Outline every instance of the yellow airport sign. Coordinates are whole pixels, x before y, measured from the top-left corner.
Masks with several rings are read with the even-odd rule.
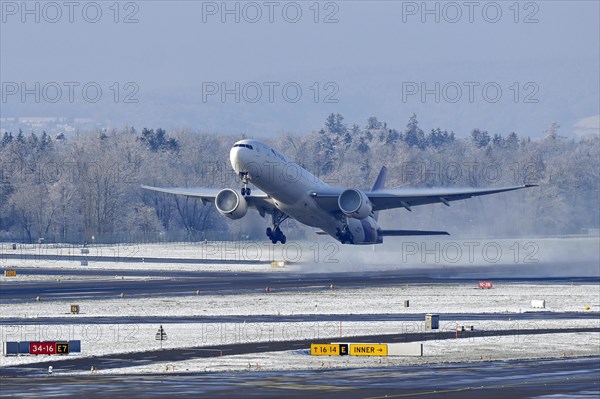
[[[17,271],[15,270],[5,270],[5,277],[16,277],[17,275]]]
[[[67,342],[57,342],[56,345],[56,353],[59,354],[69,354],[69,343]]]
[[[388,356],[388,348],[387,344],[350,344],[350,356]]]
[[[342,355],[340,348],[341,344],[311,344],[310,353],[313,356],[338,356]]]

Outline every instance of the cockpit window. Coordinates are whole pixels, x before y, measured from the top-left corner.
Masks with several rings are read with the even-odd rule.
[[[253,150],[253,146],[248,144],[234,144],[233,148],[234,147],[240,147],[249,148],[247,149]]]

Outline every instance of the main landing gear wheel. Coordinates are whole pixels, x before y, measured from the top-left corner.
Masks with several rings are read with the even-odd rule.
[[[274,229],[270,228],[270,227],[266,229],[266,234],[273,244],[276,244],[278,241],[285,245],[286,241],[286,237],[281,230],[279,226],[285,220],[290,216],[276,209],[271,212],[272,214],[273,223]]]
[[[275,244],[279,241],[283,244],[287,243],[286,242],[286,237],[283,233],[278,227],[274,230],[269,227],[269,228],[266,229],[266,234],[273,244]]]
[[[343,230],[336,228],[336,235],[339,240],[342,244],[351,243],[353,243],[353,237],[351,233],[347,228],[346,226]]]
[[[250,196],[251,194],[251,188],[249,187],[243,187],[241,190],[242,197],[243,196],[247,196],[245,195]]]

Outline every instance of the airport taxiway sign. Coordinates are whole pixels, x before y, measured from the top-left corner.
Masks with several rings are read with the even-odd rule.
[[[57,342],[56,345],[56,353],[59,354],[69,354],[70,351],[69,344],[68,342]]]
[[[388,348],[387,344],[350,344],[350,356],[388,356]]]
[[[348,354],[348,346],[344,344],[311,344],[310,353],[313,356],[343,356]]]

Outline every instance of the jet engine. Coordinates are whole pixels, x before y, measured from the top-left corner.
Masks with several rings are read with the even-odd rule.
[[[348,217],[359,219],[365,219],[372,213],[372,205],[369,199],[364,192],[356,189],[347,189],[341,193],[338,199],[338,205],[341,211]]]
[[[232,189],[222,189],[217,195],[215,199],[215,204],[218,211],[224,216],[233,220],[239,219],[246,215],[248,208],[245,198]]]

